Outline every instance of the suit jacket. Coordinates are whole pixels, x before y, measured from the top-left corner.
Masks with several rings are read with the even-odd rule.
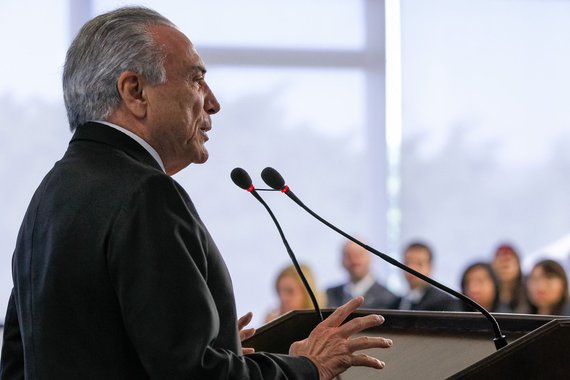
[[[379,309],[394,308],[398,299],[398,297],[386,288],[377,282],[374,283],[367,291],[364,295],[364,302],[361,308],[377,308]],[[352,297],[346,290],[346,284],[345,284],[327,289],[327,301],[329,307],[337,307],[349,301]]]
[[[427,286],[424,295],[418,302],[414,302],[408,307],[402,307],[403,298],[402,297],[397,301],[400,309],[432,311],[456,311],[460,310],[460,302],[449,295],[432,286]]]
[[[164,173],[148,152],[127,135],[101,124],[89,123],[77,129],[64,156],[45,177],[32,199],[20,230],[13,258],[13,275],[14,285],[7,312],[0,373],[0,379],[90,379],[263,379],[318,378],[316,367],[306,358],[259,353],[242,357],[231,280],[222,257],[187,194],[178,183]]]

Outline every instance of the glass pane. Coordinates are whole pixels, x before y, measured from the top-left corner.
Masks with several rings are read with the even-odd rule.
[[[136,3],[155,9],[170,19],[198,45],[219,46],[239,46],[277,48],[291,47],[300,48],[358,49],[364,46],[364,14],[362,1],[330,0],[290,0],[286,1],[248,0],[243,1],[227,0],[191,1],[169,0],[144,0]],[[125,0],[95,0],[94,8],[95,14],[133,3]]]
[[[0,96],[9,94],[9,97],[27,101],[31,98],[42,98],[52,101],[58,101],[62,100],[61,81],[61,74],[68,42],[67,0],[56,0],[48,2],[41,2],[29,0],[22,1],[6,1],[0,2],[0,31],[2,39],[3,58],[0,62]],[[49,19],[49,26],[46,28],[46,19]]]
[[[570,145],[570,109],[567,105],[570,82],[570,54],[564,36],[570,34],[570,3],[557,1],[483,1],[473,2],[449,0],[402,0],[403,101],[402,190],[402,244],[417,236],[431,241],[439,255],[436,265],[441,278],[457,285],[463,268],[475,259],[490,260],[495,245],[504,240],[511,241],[527,256],[543,251],[543,247],[569,233],[570,217],[566,207],[570,202],[570,182],[566,179],[570,168],[570,156],[567,152]],[[568,267],[570,246],[557,257]]]
[[[0,191],[0,324],[4,319],[7,303],[12,287],[11,259],[20,224],[32,195],[44,175],[61,156],[70,138],[70,134],[63,104],[61,85],[61,73],[68,41],[67,0],[41,1],[0,1],[0,31],[3,57],[0,61],[0,153],[0,177],[4,179]]]
[[[319,213],[350,232],[372,237],[374,226],[369,226],[367,180],[370,171],[366,159],[364,72],[358,70],[324,69],[274,69],[244,67],[233,69],[226,66],[210,66],[207,78],[222,104],[222,112],[214,117],[214,127],[209,144],[212,159],[205,165],[194,166],[176,176],[189,192],[223,252],[233,277],[240,311],[254,310],[257,325],[262,321],[274,298],[272,282],[277,271],[289,261],[278,235],[265,212],[247,193],[236,187],[229,179],[230,170],[239,165],[251,172],[257,187],[265,187],[258,174],[266,165],[279,169],[297,194]],[[31,1],[0,3],[0,30],[6,36],[18,31],[18,39],[3,41],[13,60],[6,60],[0,85],[0,122],[3,137],[0,141],[0,174],[5,178],[18,178],[18,187],[0,187],[3,214],[0,220],[0,259],[0,310],[4,310],[12,284],[10,261],[19,226],[32,195],[44,175],[63,154],[70,138],[61,91],[61,73],[69,40],[67,0],[59,0],[43,6]],[[288,8],[303,7],[295,22],[292,11],[279,2],[249,2],[253,10],[243,7],[238,14],[231,1],[191,2],[191,8],[226,9],[223,14],[207,11],[209,19],[180,17],[183,2],[166,1],[142,2],[168,15],[200,45],[351,49],[361,48],[363,31],[360,2],[328,0],[303,3],[296,1],[286,2]],[[339,264],[340,238],[306,214],[280,193],[263,194],[274,208],[300,261],[309,263],[315,270],[318,283],[322,288],[345,278]],[[94,14],[119,5],[109,1],[98,1],[93,4]],[[262,17],[263,10],[268,16],[281,13],[288,24]],[[311,34],[307,31],[313,20],[318,20],[318,28]],[[47,29],[44,23],[39,14],[53,21]],[[250,280],[252,271],[257,274],[255,281]]]

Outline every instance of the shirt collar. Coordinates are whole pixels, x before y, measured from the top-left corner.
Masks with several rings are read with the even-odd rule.
[[[348,293],[352,295],[352,297],[362,296],[372,287],[375,282],[374,278],[371,274],[367,274],[366,276],[359,281],[355,283],[351,282],[347,284]]]
[[[164,165],[157,151],[149,144],[143,139],[139,136],[131,131],[128,130],[123,127],[117,125],[106,121],[97,120],[93,122],[95,122],[106,125],[115,129],[127,135],[133,139],[143,147],[155,160],[159,165],[161,167],[162,171],[166,173]]]
[[[424,296],[427,289],[425,286],[420,286],[414,289],[411,289],[408,295],[409,300],[414,303],[418,303]]]

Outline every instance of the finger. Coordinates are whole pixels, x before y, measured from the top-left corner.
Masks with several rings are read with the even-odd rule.
[[[340,327],[339,326],[339,331],[340,335],[346,338],[356,333],[358,333],[369,328],[375,327],[380,325],[384,322],[384,318],[381,315],[371,314],[366,316],[352,319],[348,322]]]
[[[240,340],[243,341],[251,337],[255,334],[256,330],[255,328],[251,328],[249,329],[245,329],[240,331],[239,336],[240,334]]]
[[[390,348],[393,344],[392,340],[380,337],[376,337],[362,336],[353,339],[349,341],[348,346],[350,352],[353,352],[366,349],[373,348]]]
[[[241,330],[251,322],[253,315],[253,314],[251,311],[249,312],[240,318],[239,317],[238,324],[238,330]]]
[[[242,348],[243,355],[247,355],[250,354],[255,353],[255,349],[253,348]]]
[[[352,299],[343,305],[337,308],[326,320],[322,322],[324,326],[331,327],[336,327],[340,326],[345,319],[353,312],[359,307],[361,306],[364,300],[363,297],[357,297]]]
[[[370,367],[378,369],[382,369],[385,367],[385,363],[376,358],[364,354],[361,354],[357,355],[353,355],[352,358],[352,366],[361,366]]]

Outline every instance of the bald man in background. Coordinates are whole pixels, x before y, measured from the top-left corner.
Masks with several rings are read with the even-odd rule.
[[[398,300],[398,297],[378,282],[371,273],[371,254],[362,247],[351,241],[346,241],[342,249],[342,265],[349,277],[349,282],[327,289],[327,298],[329,307],[338,307],[354,297],[363,296],[364,300],[362,307],[367,308],[389,309],[395,307]]]

